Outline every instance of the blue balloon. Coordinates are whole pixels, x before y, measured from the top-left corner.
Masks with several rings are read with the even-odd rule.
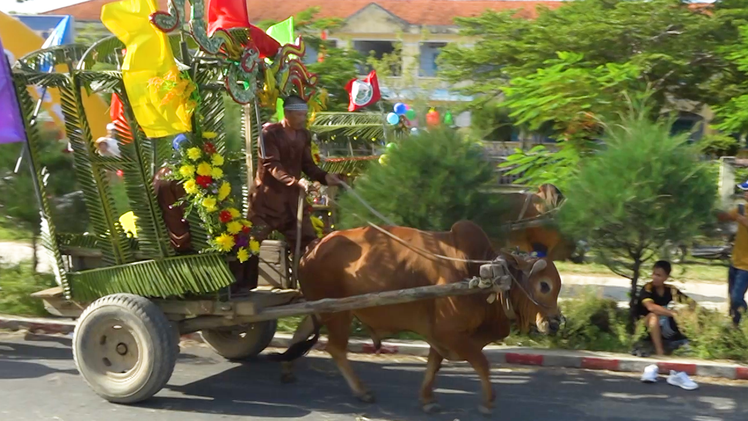
[[[407,111],[407,106],[403,103],[396,103],[394,106],[394,112],[398,115],[404,115]]]
[[[173,140],[172,145],[175,150],[179,150],[180,146],[184,143],[188,141],[187,137],[183,134],[178,134]]]
[[[399,123],[400,119],[400,117],[396,114],[392,112],[387,115],[387,122],[391,125],[395,125]]]

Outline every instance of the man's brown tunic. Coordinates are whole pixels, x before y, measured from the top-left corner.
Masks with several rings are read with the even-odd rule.
[[[248,219],[255,225],[254,236],[259,241],[263,241],[274,229],[283,233],[291,247],[296,243],[296,219],[299,196],[303,192],[297,184],[301,176],[302,171],[311,179],[325,185],[327,173],[314,163],[311,152],[311,133],[307,130],[296,131],[296,139],[290,138],[285,132],[281,123],[264,125],[263,132],[265,158],[260,157],[255,182],[249,197],[249,212]],[[305,212],[302,228],[302,250],[317,238],[307,212]],[[258,144],[258,155],[260,149]]]

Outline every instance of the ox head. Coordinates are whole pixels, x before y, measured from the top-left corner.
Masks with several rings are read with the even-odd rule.
[[[513,270],[515,279],[507,297],[507,302],[503,300],[502,305],[509,306],[516,317],[522,332],[527,333],[533,324],[542,334],[555,334],[559,329],[563,317],[558,307],[558,298],[562,285],[560,276],[554,264],[550,259],[525,257],[514,255],[508,255],[507,260]]]

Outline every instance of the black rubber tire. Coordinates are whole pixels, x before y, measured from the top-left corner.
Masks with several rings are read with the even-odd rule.
[[[174,328],[159,307],[145,297],[129,294],[114,294],[101,298],[88,306],[80,317],[74,332],[73,347],[73,354],[76,366],[84,379],[95,393],[111,403],[131,404],[147,400],[161,390],[169,380],[173,372],[179,351]],[[96,352],[106,344],[106,335],[97,338],[100,330],[111,323],[114,329],[127,328],[136,347],[137,364],[125,373],[104,373],[97,360],[104,354]],[[106,366],[107,358],[101,358]]]
[[[252,324],[247,326],[246,334],[243,338],[234,333],[229,329],[211,329],[201,331],[201,335],[205,343],[218,354],[227,359],[232,360],[240,360],[257,356],[270,344],[275,334],[277,327],[277,320],[271,320]],[[230,328],[234,330],[240,327]]]

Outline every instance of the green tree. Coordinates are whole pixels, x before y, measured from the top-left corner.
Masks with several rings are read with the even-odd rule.
[[[621,123],[608,126],[603,137],[606,146],[597,154],[589,159],[565,190],[567,199],[559,214],[559,223],[563,232],[576,238],[584,238],[600,255],[602,261],[614,272],[631,280],[631,309],[633,321],[636,292],[643,264],[654,258],[667,241],[679,242],[690,238],[697,233],[702,225],[711,219],[715,198],[716,185],[705,163],[700,162],[698,146],[688,144],[687,134],[672,136],[670,131],[673,120],[651,120],[649,108],[637,105],[622,119]]]
[[[363,175],[356,180],[355,190],[363,199],[396,224],[426,230],[449,230],[454,223],[462,219],[472,220],[484,227],[489,233],[498,227],[494,219],[501,209],[500,198],[485,191],[485,187],[494,179],[494,167],[485,160],[480,145],[464,138],[451,129],[429,130],[398,143],[398,147],[387,153],[387,159],[384,164],[372,164]],[[378,224],[383,223],[352,195],[345,193],[339,200],[343,227],[365,226],[367,220]]]

